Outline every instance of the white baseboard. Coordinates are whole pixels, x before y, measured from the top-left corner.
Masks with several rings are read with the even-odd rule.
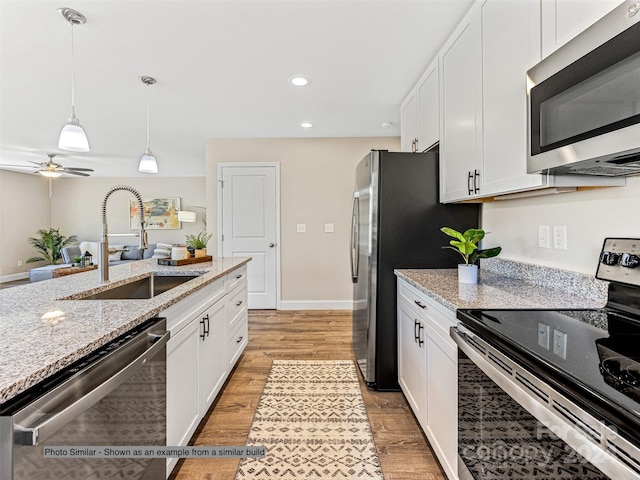
[[[0,283],[2,283],[14,281],[29,278],[29,273],[27,272],[20,272],[22,273],[18,273],[9,275],[1,276],[0,279]]]
[[[353,305],[353,301],[349,300],[336,300],[314,301],[307,301],[301,300],[287,301],[281,300],[279,308],[281,310],[352,310]]]

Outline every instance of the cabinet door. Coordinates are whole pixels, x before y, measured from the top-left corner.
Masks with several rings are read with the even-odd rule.
[[[428,333],[427,338],[427,363],[428,367],[427,386],[427,416],[429,420],[427,427],[429,440],[438,458],[449,478],[457,478],[457,350],[437,335]]]
[[[483,120],[482,193],[486,195],[538,187],[545,184],[545,176],[527,174],[527,142],[526,71],[540,60],[540,0],[488,0],[482,7],[482,40]]]
[[[438,63],[437,59],[427,70],[421,79],[417,87],[418,101],[418,115],[419,119],[418,124],[419,128],[418,133],[418,151],[423,151],[438,142],[440,137],[439,130],[440,126],[439,111],[439,90]]]
[[[168,341],[167,349],[167,445],[186,445],[197,426],[200,419],[198,391],[198,322],[192,321]],[[177,462],[178,458],[169,458],[167,462],[167,471],[170,472]]]
[[[418,113],[418,101],[416,93],[416,89],[413,89],[401,105],[401,150],[407,152],[413,152],[413,142],[418,136],[418,124],[419,120]]]
[[[226,377],[226,368],[225,301],[219,301],[204,312],[198,321],[199,375],[200,407],[200,415],[205,415],[220,389]]]
[[[442,88],[441,120],[442,121],[440,155],[441,185],[441,201],[450,201],[463,200],[475,195],[473,188],[474,175],[476,183],[483,173],[479,171],[480,160],[482,153],[482,63],[480,12],[479,8],[475,7],[461,24],[449,43],[444,47],[441,62]],[[468,193],[471,186],[472,193]]]
[[[424,430],[427,422],[426,401],[426,359],[424,338],[424,325],[407,306],[399,302],[398,329],[398,380],[401,388],[414,414]]]
[[[583,31],[617,6],[624,2],[620,0],[542,0],[542,54],[544,58]]]

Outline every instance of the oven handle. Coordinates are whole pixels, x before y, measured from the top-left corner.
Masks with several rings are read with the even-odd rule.
[[[81,414],[106,396],[137,372],[162,349],[166,346],[171,333],[167,331],[142,332],[137,338],[116,350],[102,360],[88,367],[23,409],[14,416],[14,444],[35,446]],[[41,421],[35,425],[24,425],[31,417],[41,414],[42,408],[53,403],[56,411],[48,415]],[[106,379],[85,394],[78,398],[77,393],[95,374]],[[152,342],[148,348],[123,367],[120,366],[128,360],[120,357],[129,355],[129,359],[140,350],[140,343]]]

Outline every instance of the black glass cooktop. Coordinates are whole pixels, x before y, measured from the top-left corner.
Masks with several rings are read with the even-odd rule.
[[[500,348],[508,350],[510,354],[562,390],[582,406],[626,432],[626,437],[637,444],[640,437],[640,317],[610,308],[592,310],[458,310],[458,317],[468,328],[480,334],[486,340]]]

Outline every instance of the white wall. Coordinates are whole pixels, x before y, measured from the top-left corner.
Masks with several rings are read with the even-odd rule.
[[[48,194],[48,180],[43,176],[0,170],[0,281],[8,281],[24,277],[29,269],[44,264],[40,263],[27,264],[26,260],[31,257],[38,256],[38,252],[31,247],[27,239],[31,237],[37,237],[37,230],[51,228],[51,212]],[[22,267],[18,266],[18,261],[22,261]],[[68,235],[65,231],[61,231],[62,235]]]
[[[60,178],[55,180],[51,202],[52,209],[51,218],[52,224],[61,228],[65,235],[76,235],[79,241],[99,241],[102,230],[102,205],[105,195],[110,188],[117,185],[128,185],[139,191],[143,198],[161,198],[178,197],[181,201],[181,209],[186,210],[191,206],[205,206],[205,177],[151,177],[145,178],[91,177],[89,178]],[[109,233],[135,233],[129,227],[128,205],[129,199],[134,197],[129,191],[117,191],[110,196],[107,203],[107,220]],[[184,243],[186,234],[200,232],[204,227],[202,221],[203,209],[195,209],[198,220],[194,223],[181,222],[181,229],[163,231],[157,230],[148,230],[149,243]],[[139,241],[134,237],[125,237],[121,239],[115,237],[109,240],[113,244],[135,244]]]
[[[207,197],[209,221],[213,225],[217,224],[216,208],[217,188],[217,164],[221,162],[276,162],[280,163],[281,207],[281,297],[284,309],[299,302],[340,304],[350,309],[352,298],[352,287],[349,258],[350,217],[356,165],[371,149],[399,150],[399,137],[387,138],[326,138],[304,139],[211,139],[207,141]],[[295,233],[297,223],[306,223],[306,234]],[[324,223],[334,223],[335,233],[324,233]]]
[[[626,186],[582,191],[524,199],[492,202],[483,205],[482,220],[483,228],[490,232],[491,243],[503,246],[501,257],[530,263],[555,267],[594,275],[599,254],[605,237],[633,237],[640,238],[640,215],[636,212],[640,199],[640,177],[628,177]],[[554,250],[552,242],[550,250],[537,247],[537,235],[538,225],[549,225],[552,231],[554,225],[565,225],[567,229],[567,250]]]

